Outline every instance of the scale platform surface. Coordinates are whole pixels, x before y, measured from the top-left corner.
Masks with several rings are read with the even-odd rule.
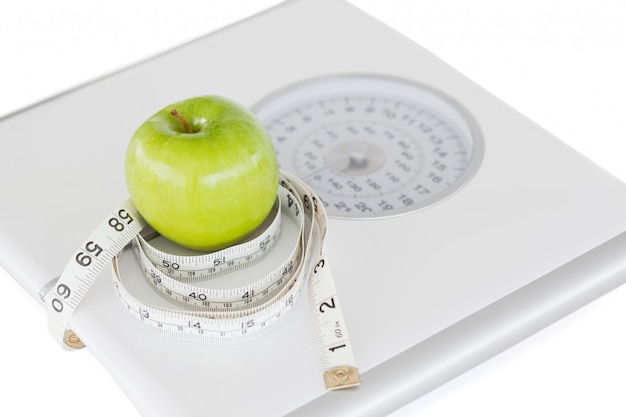
[[[622,284],[626,279],[626,185],[506,105],[419,46],[346,2],[330,0],[293,0],[180,47],[7,118],[0,123],[0,138],[13,137],[11,151],[0,155],[0,194],[23,196],[1,209],[0,258],[3,267],[34,297],[62,270],[71,252],[117,203],[127,198],[123,175],[124,155],[128,139],[139,123],[163,105],[204,92],[224,95],[261,111],[266,100],[287,88],[336,77],[399,80],[439,93],[464,116],[449,123],[459,126],[466,116],[476,158],[467,164],[465,182],[435,202],[391,216],[354,220],[336,213],[329,223],[329,254],[363,382],[360,387],[342,392],[325,392],[316,361],[304,299],[285,322],[262,338],[229,348],[210,347],[162,339],[135,326],[118,307],[108,278],[98,280],[73,318],[72,327],[124,390],[142,415],[155,416],[216,414],[221,415],[382,415],[390,413]],[[40,125],[65,133],[62,141],[46,142],[38,135]],[[181,62],[195,61],[175,84],[163,83]],[[63,128],[66,113],[81,114],[71,133]],[[101,124],[100,115],[109,113],[114,102],[117,123]],[[36,155],[28,150],[36,145],[41,150]],[[40,216],[42,204],[46,204],[46,216]],[[103,125],[96,133],[88,126]],[[29,153],[28,159],[14,157]]]

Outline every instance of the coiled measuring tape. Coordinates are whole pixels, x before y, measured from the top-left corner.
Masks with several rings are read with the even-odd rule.
[[[112,263],[113,284],[121,305],[148,330],[165,337],[216,345],[226,345],[242,342],[262,335],[289,313],[302,292],[306,289],[316,351],[327,389],[339,389],[360,384],[360,378],[326,254],[326,240],[327,220],[324,208],[313,191],[295,176],[281,171],[279,192],[273,210],[257,233],[244,242],[217,252],[197,255],[181,254],[159,249],[150,239],[157,235],[147,224],[129,199],[106,218],[75,252],[60,277],[40,294],[47,305],[49,330],[54,338],[66,349],[84,347],[82,341],[69,327],[70,319],[85,295],[107,264]],[[252,267],[276,246],[280,239],[290,239],[288,254],[276,268],[238,287],[220,288],[210,283],[228,274],[246,268],[253,273]],[[122,257],[129,256],[128,252],[134,252],[145,285],[152,287],[167,303],[147,303],[135,294],[123,267]],[[288,236],[280,236],[288,222],[298,231]]]

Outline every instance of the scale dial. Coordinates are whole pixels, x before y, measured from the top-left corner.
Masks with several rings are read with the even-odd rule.
[[[293,173],[312,187],[323,202],[329,216],[339,218],[373,218],[393,216],[418,210],[446,198],[469,180],[482,159],[483,144],[476,125],[468,113],[446,96],[428,87],[394,78],[369,75],[342,75],[313,79],[291,86],[267,98],[254,107],[254,111],[265,126],[274,143],[281,169]]]

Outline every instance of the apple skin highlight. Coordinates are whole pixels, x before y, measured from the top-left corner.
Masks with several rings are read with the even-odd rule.
[[[258,227],[268,215],[276,199],[279,177],[278,161],[270,138],[262,125],[251,111],[234,101],[218,96],[201,96],[172,104],[160,110],[141,125],[133,135],[127,149],[125,169],[126,181],[132,202],[147,222],[163,236],[184,247],[203,252],[219,250],[238,242]],[[173,110],[188,123],[188,127],[172,114]]]

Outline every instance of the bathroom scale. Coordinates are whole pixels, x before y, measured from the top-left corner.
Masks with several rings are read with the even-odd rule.
[[[124,178],[124,159],[129,137],[146,118],[167,104],[204,93],[226,96],[248,106],[264,125],[274,144],[281,168],[311,187],[327,214],[327,254],[360,381],[345,389],[328,390],[316,356],[315,324],[310,321],[306,296],[301,296],[280,322],[260,336],[222,347],[162,336],[141,326],[122,306],[111,277],[114,267],[107,265],[91,286],[69,321],[72,331],[113,376],[142,415],[387,415],[622,284],[626,279],[626,185],[511,108],[418,45],[348,3],[337,0],[292,0],[163,54],[8,117],[0,122],[0,138],[12,137],[11,151],[0,154],[0,193],[22,197],[2,206],[0,222],[0,263],[34,297],[43,301],[70,260],[87,265],[86,255],[74,256],[76,248],[128,196]],[[54,141],[42,140],[38,126],[64,133]],[[163,82],[185,62],[194,61],[173,84]],[[65,129],[64,114],[80,114],[71,130]],[[339,306],[331,298],[318,305],[321,312]],[[116,112],[115,123],[101,120],[101,115]],[[113,230],[129,213],[119,211]],[[341,344],[331,344],[325,350],[342,351]],[[98,252],[93,242],[85,251]]]

